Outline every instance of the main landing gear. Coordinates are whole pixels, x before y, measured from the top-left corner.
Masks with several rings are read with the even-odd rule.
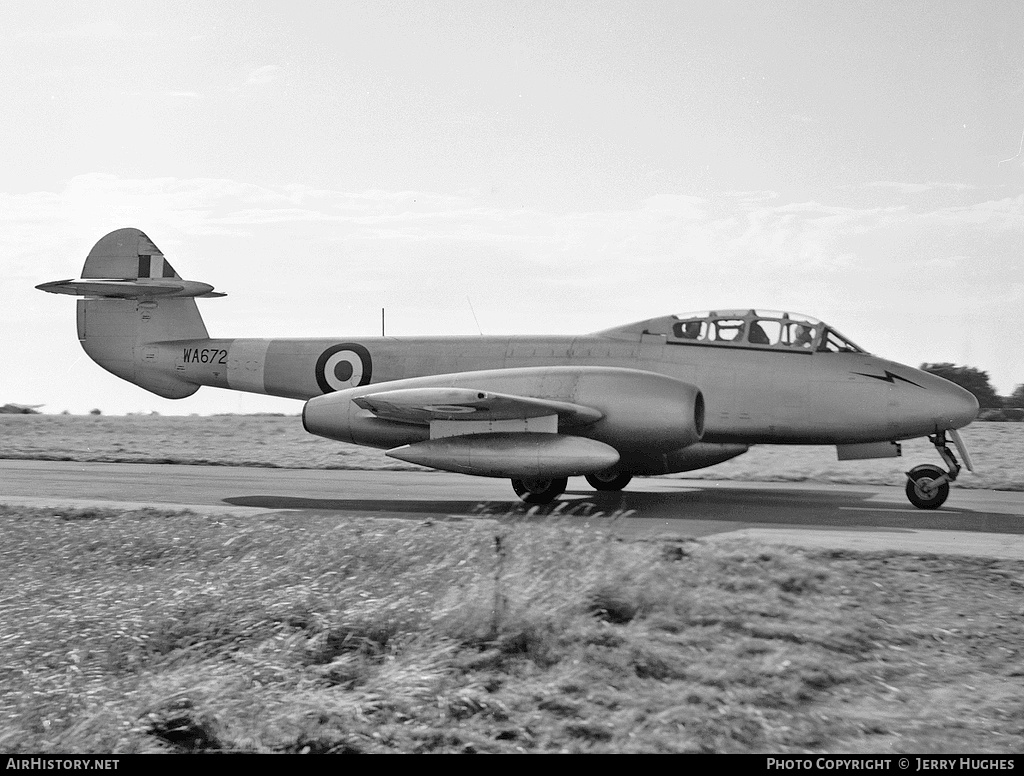
[[[620,491],[632,480],[632,475],[627,472],[622,472],[615,469],[605,470],[607,471],[586,475],[586,479],[590,485],[599,491],[609,492],[616,491]]]
[[[517,495],[526,503],[535,504],[548,504],[564,492],[567,486],[567,478],[539,478],[511,479],[512,486]]]
[[[526,479],[511,479],[512,486],[515,492],[524,502],[532,504],[546,504],[551,502],[563,493],[567,486],[567,478],[524,478]],[[586,475],[586,479],[596,490],[606,492],[620,491],[632,480],[632,474],[614,469],[594,474]]]
[[[927,464],[916,466],[907,473],[906,494],[912,505],[922,509],[937,509],[946,501],[950,490],[950,483],[956,480],[962,468],[952,450],[948,446],[945,431],[928,437],[949,469],[948,473],[938,466]],[[963,455],[969,468],[970,464],[956,431],[952,431],[954,442]]]

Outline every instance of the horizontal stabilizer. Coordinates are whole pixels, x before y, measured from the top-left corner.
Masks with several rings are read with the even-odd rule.
[[[588,438],[547,433],[496,433],[448,437],[406,445],[386,451],[389,457],[446,471],[483,476],[516,478],[563,477],[597,473],[611,468],[619,462],[619,453],[610,445]]]
[[[461,388],[441,387],[428,387],[393,390],[364,395],[353,400],[356,405],[373,413],[381,419],[405,423],[428,424],[433,421],[492,421],[517,420],[558,415],[561,422],[571,425],[589,424],[601,419],[604,415],[596,409],[573,403]]]
[[[37,289],[51,293],[91,297],[127,299],[158,298],[211,298],[227,296],[226,294],[214,291],[213,286],[202,282],[173,279],[142,278],[138,279],[104,279],[85,278],[55,281],[36,285]]]

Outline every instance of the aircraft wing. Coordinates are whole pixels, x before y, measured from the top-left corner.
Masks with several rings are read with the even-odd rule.
[[[353,400],[355,404],[384,420],[424,425],[437,421],[485,421],[520,420],[555,415],[564,423],[572,425],[584,425],[595,422],[603,417],[603,413],[593,408],[573,403],[463,388],[441,387],[399,389],[364,395]]]

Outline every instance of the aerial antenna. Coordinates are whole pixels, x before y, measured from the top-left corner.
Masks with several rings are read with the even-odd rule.
[[[1007,162],[1011,162],[1021,156],[1024,151],[1024,131],[1022,131],[1021,142],[1017,154],[1010,158],[999,161],[997,166]]]
[[[382,338],[385,337],[385,309],[383,306],[381,309],[381,334]]]
[[[480,336],[483,336],[482,330],[481,328],[471,301],[468,294],[466,298],[475,322],[477,326],[478,330]]]

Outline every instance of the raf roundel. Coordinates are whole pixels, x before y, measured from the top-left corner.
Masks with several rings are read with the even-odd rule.
[[[368,350],[361,345],[353,343],[345,343],[332,346],[324,351],[317,360],[315,373],[317,382],[323,393],[327,393],[368,384],[372,375],[372,361]]]

